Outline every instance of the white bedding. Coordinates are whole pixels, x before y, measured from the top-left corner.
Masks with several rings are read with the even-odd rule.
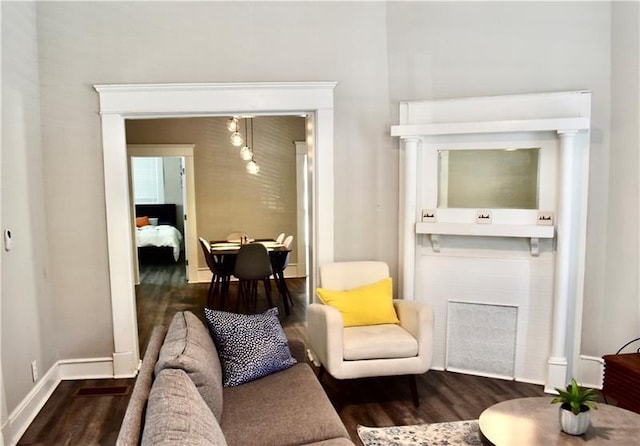
[[[182,236],[180,232],[175,227],[168,225],[159,225],[157,226],[149,225],[148,225],[137,228],[136,234],[136,243],[137,247],[146,247],[150,246],[161,247],[172,247],[175,261],[179,259]]]

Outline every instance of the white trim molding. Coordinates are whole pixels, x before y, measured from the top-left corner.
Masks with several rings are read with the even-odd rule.
[[[312,182],[311,225],[312,233],[311,282],[316,281],[318,265],[333,261],[334,254],[333,135],[334,116],[333,103],[334,82],[274,82],[268,83],[147,84],[131,85],[94,85],[99,97],[102,127],[108,248],[114,343],[114,369],[119,377],[135,373],[140,360],[135,301],[131,214],[126,150],[125,119],[146,119],[162,117],[225,116],[238,114],[271,115],[307,114],[308,145],[310,156],[309,170],[313,173]],[[311,283],[312,290],[317,284]]]
[[[581,316],[583,298],[584,260],[586,241],[587,184],[589,157],[589,137],[591,113],[591,93],[587,91],[565,92],[402,102],[399,111],[399,124],[391,127],[391,135],[400,138],[400,191],[400,235],[401,245],[399,262],[403,279],[404,298],[412,298],[415,279],[415,263],[416,234],[427,234],[436,253],[440,251],[441,237],[451,235],[515,237],[531,237],[531,254],[539,255],[538,238],[557,238],[555,273],[553,281],[553,321],[545,390],[565,386],[569,376],[575,372],[580,362]],[[476,210],[437,208],[437,150],[476,145],[477,149],[495,148],[494,141],[504,140],[512,143],[520,138],[551,141],[541,142],[543,191],[536,211],[510,210],[493,210],[493,223],[506,223],[489,227],[479,227],[468,217]],[[555,226],[536,226],[539,212],[555,210]],[[424,223],[415,203],[421,203],[423,209],[432,210],[433,218]],[[415,174],[419,165],[430,170]],[[556,190],[547,185],[554,184],[558,176]]]

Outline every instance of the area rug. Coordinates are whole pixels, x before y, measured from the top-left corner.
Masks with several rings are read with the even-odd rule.
[[[380,427],[368,427],[359,425],[357,429],[358,435],[365,446],[411,446],[415,445],[424,446],[482,446],[483,444],[480,438],[478,420],[462,421],[402,426]]]

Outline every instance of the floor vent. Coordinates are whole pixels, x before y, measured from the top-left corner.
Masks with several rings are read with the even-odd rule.
[[[84,387],[77,390],[74,396],[78,397],[91,396],[121,396],[128,395],[130,391],[130,386],[101,386],[97,387]]]
[[[512,306],[482,304],[450,301],[448,307],[447,352],[447,370],[503,378],[514,378],[517,321],[517,308]]]

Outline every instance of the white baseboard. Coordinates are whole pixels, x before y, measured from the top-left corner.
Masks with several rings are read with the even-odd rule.
[[[58,361],[57,366],[59,370],[59,375],[61,380],[101,379],[114,379],[113,359],[108,357],[102,358],[94,358],[80,359],[64,360]]]
[[[63,380],[94,379],[113,379],[113,358],[105,358],[90,358],[63,360],[56,362],[39,380],[25,397],[11,413],[8,417],[6,424],[2,428],[2,433],[7,446],[14,446],[24,434],[39,412],[46,403],[58,385]]]
[[[40,379],[26,396],[11,413],[8,418],[6,423],[2,428],[2,433],[8,446],[13,446],[18,442],[28,427],[47,401],[60,382],[59,371],[56,363]]]
[[[604,361],[601,357],[597,357],[585,355],[580,355],[576,375],[576,379],[580,384],[582,386],[593,388],[601,390],[603,386],[604,372]]]

